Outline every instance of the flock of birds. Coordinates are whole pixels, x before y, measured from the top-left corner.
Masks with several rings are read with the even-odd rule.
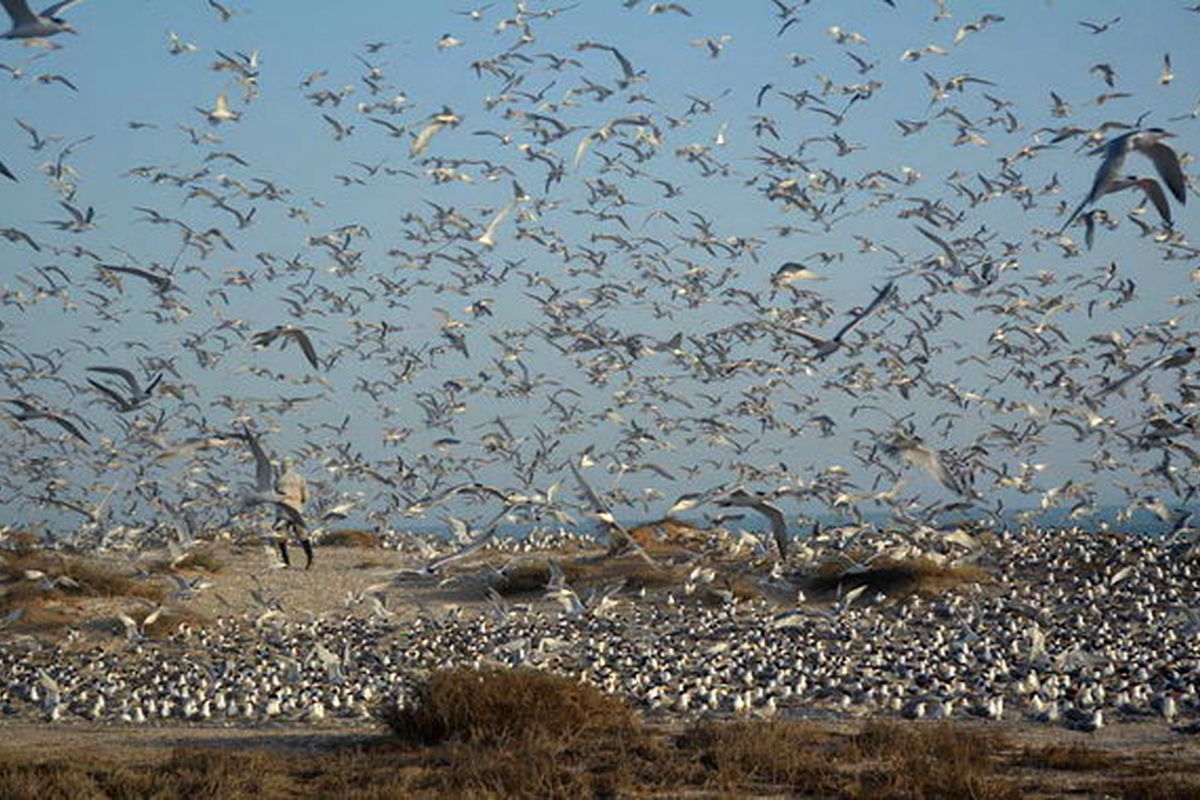
[[[545,597],[563,603],[561,615],[495,596],[480,614],[456,605],[422,611],[390,607],[375,594],[351,594],[342,607],[311,615],[292,611],[263,583],[254,612],[198,627],[183,624],[165,640],[142,635],[148,621],[122,620],[130,644],[122,650],[81,637],[65,646],[47,647],[32,639],[15,640],[0,653],[0,714],[11,717],[138,724],[363,722],[381,701],[405,703],[425,673],[453,667],[533,667],[565,674],[629,698],[651,714],[789,716],[826,719],[892,714],[913,719],[982,719],[1059,726],[1092,734],[1112,723],[1167,723],[1182,734],[1200,733],[1200,675],[1194,645],[1200,626],[1196,608],[1197,564],[1150,540],[1041,529],[1004,535],[1003,550],[1012,560],[998,569],[999,592],[977,584],[935,597],[859,593],[829,609],[772,606],[762,601],[697,604],[684,596],[651,603],[607,593],[601,602],[580,603],[559,571]],[[788,584],[781,577],[762,575],[762,584]]]
[[[69,140],[18,118],[33,151],[57,153],[34,170],[0,162],[10,193],[52,191],[65,215],[32,229],[5,219],[0,238],[25,265],[1,290],[0,365],[12,438],[0,476],[0,502],[26,522],[4,527],[12,535],[43,513],[60,544],[139,551],[155,543],[186,547],[220,530],[269,523],[288,564],[287,537],[299,538],[309,566],[323,530],[348,518],[386,531],[441,510],[491,504],[482,523],[449,520],[467,534],[459,558],[491,542],[503,522],[559,527],[597,518],[620,546],[637,549],[620,518],[711,509],[711,525],[739,524],[747,508],[766,518],[777,559],[794,558],[796,524],[830,516],[870,530],[869,514],[886,513],[888,530],[929,545],[967,517],[1012,525],[1012,514],[1058,510],[1073,524],[1121,492],[1123,520],[1144,510],[1165,521],[1175,542],[1195,536],[1188,507],[1200,485],[1200,384],[1193,383],[1192,295],[1175,295],[1159,320],[1136,267],[1093,257],[1096,232],[1138,229],[1157,270],[1195,263],[1200,252],[1175,225],[1171,202],[1187,203],[1190,156],[1142,118],[1075,124],[1071,104],[1054,92],[1048,110],[1021,110],[995,77],[921,70],[931,94],[907,104],[918,117],[895,119],[897,142],[872,149],[854,141],[898,70],[955,58],[1006,20],[990,13],[884,67],[866,36],[833,25],[825,59],[782,50],[804,35],[808,3],[762,2],[781,65],[761,83],[694,94],[656,83],[644,42],[618,45],[577,37],[574,6],[519,0],[504,14],[495,2],[459,13],[455,23],[490,35],[444,34],[420,58],[464,58],[468,78],[485,86],[477,110],[410,98],[389,71],[389,42],[373,40],[354,53],[356,75],[343,84],[324,67],[298,80],[296,98],[347,157],[331,177],[341,195],[310,199],[225,142],[253,123],[271,50],[216,52],[210,68],[225,81],[212,104],[195,107],[204,126],[173,123],[186,146],[174,164],[139,163],[121,176],[148,199],[132,208],[173,255],[113,243],[78,161],[92,137]],[[810,620],[742,630],[755,657],[799,636],[817,636],[821,696],[855,708],[898,703],[920,715],[1013,696],[1003,610],[980,596],[971,612],[908,605],[884,615],[847,608],[845,640],[820,638]],[[658,683],[633,686],[651,703],[760,706],[804,694],[791,671],[765,690],[754,670],[744,692],[717,691],[747,670],[737,649],[707,660],[730,669],[679,692],[681,668],[656,643]],[[62,18],[74,1],[33,12],[24,0],[2,0],[12,25],[2,38],[32,45],[24,62],[0,49],[0,67],[25,85],[79,91],[70,76],[33,72],[73,27]],[[909,690],[888,697],[844,650],[921,632],[923,616],[946,612],[985,644],[919,643],[907,661]],[[1113,673],[1115,657],[1070,674],[1071,707],[1098,711],[1095,686],[1141,709],[1151,697],[1196,705],[1194,683]],[[1012,152],[948,174],[938,187],[893,155],[911,138],[944,134],[954,149],[1013,143]],[[45,666],[37,681],[13,679],[26,695],[147,717],[164,711],[94,683],[86,690]],[[399,232],[358,221],[325,226],[329,208],[377,185],[400,187]],[[1101,157],[1089,189],[1072,212],[1057,174],[1039,185],[1025,175],[1068,146]],[[350,659],[302,655],[317,627],[278,630],[278,658],[253,669],[294,678],[314,662],[349,674]],[[355,708],[362,703],[335,687],[249,695],[216,707]],[[1042,606],[1100,620],[1078,635],[1098,635],[1118,621],[1097,611],[1119,593],[1075,575],[1096,602]],[[860,276],[850,306],[814,288],[856,259],[889,266]],[[587,622],[529,622],[529,641],[590,635]],[[689,40],[706,62],[729,60],[741,41],[727,34]],[[640,650],[634,636],[609,657],[586,649],[584,673],[609,683],[602,665]],[[989,685],[955,683],[953,659],[984,659]],[[701,17],[687,2],[647,6],[665,25]],[[324,653],[359,651],[370,626],[337,632]],[[292,255],[256,248],[256,230],[287,231]],[[1121,217],[1114,203],[1136,188],[1159,216],[1155,226],[1140,205]],[[185,685],[211,686],[225,669],[188,664]],[[165,57],[187,60],[202,48],[170,32]],[[853,242],[770,266],[766,253]],[[462,638],[458,658],[481,657],[492,630],[477,620],[478,649]],[[718,631],[737,622],[716,612],[686,627]],[[1119,36],[1119,20],[1081,23],[1092,36]],[[244,12],[207,0],[222,24],[235,26]],[[1072,160],[1066,186],[1082,187],[1090,162]],[[350,149],[369,137],[387,148],[378,160]],[[1111,88],[1119,72],[1107,62],[1091,68]],[[735,210],[754,204],[760,224],[750,230]],[[160,130],[160,122],[129,121],[131,136]],[[935,23],[954,18],[945,2],[933,1]],[[884,1],[879,14],[914,13],[907,5]],[[236,651],[240,632],[180,634],[223,637]],[[140,324],[154,335],[153,345],[126,332]],[[625,0],[614,13],[638,13],[640,0]],[[1174,81],[1169,54],[1157,84]],[[1196,107],[1168,120],[1195,121]]]

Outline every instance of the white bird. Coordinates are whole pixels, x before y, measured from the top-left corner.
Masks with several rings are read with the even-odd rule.
[[[1087,206],[1094,203],[1107,193],[1129,187],[1129,183],[1115,188],[1112,187],[1121,180],[1119,176],[1127,156],[1132,152],[1138,152],[1150,159],[1170,191],[1181,204],[1186,204],[1185,180],[1178,156],[1173,149],[1161,140],[1175,135],[1160,128],[1149,128],[1124,134],[1091,151],[1091,155],[1104,154],[1104,159],[1095,176],[1091,190],[1071,215],[1061,230],[1065,230]]]
[[[49,37],[61,33],[79,33],[69,24],[57,15],[81,1],[79,0],[65,0],[47,7],[39,14],[34,14],[25,0],[0,0],[12,21],[12,27],[0,37],[8,39]]]

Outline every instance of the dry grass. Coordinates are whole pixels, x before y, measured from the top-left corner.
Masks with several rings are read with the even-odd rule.
[[[1095,771],[1114,767],[1120,760],[1110,753],[1092,748],[1079,743],[1068,745],[1051,745],[1043,747],[1025,747],[1017,759],[1020,764],[1028,767],[1062,771]]]
[[[617,557],[590,557],[556,560],[568,583],[578,591],[605,586],[623,580],[625,591],[635,592],[643,589],[652,590],[679,586],[687,573],[680,568],[652,565],[633,555]],[[506,598],[543,592],[551,575],[549,560],[540,558],[531,558],[506,569],[504,576],[493,583],[491,587]]]
[[[184,557],[174,564],[165,559],[156,560],[147,565],[148,571],[156,573],[165,573],[175,571],[202,571],[212,574],[220,572],[225,566],[225,562],[217,556],[214,550],[210,548],[199,548],[187,553]]]
[[[162,586],[136,580],[129,575],[93,559],[56,552],[35,550],[24,552],[5,552],[3,561],[0,565],[0,612],[17,607],[28,608],[73,598],[118,597],[138,597],[158,602],[166,595]],[[43,577],[26,577],[40,573]]]
[[[944,566],[925,559],[879,561],[866,571],[848,572],[840,562],[825,562],[804,579],[804,589],[818,593],[836,591],[840,585],[844,592],[865,585],[870,593],[881,592],[891,596],[915,593],[933,594],[967,583],[987,583],[991,578],[985,569],[974,565]]]
[[[379,539],[375,534],[359,529],[341,529],[327,532],[321,536],[319,544],[324,547],[371,548],[379,547]]]
[[[379,708],[378,718],[399,738],[405,741],[433,744],[454,741],[493,744],[547,737],[570,739],[580,736],[631,733],[635,726],[632,710],[622,701],[595,688],[563,677],[532,670],[482,670],[456,669],[436,673],[418,687],[412,701],[403,707],[387,702]]]

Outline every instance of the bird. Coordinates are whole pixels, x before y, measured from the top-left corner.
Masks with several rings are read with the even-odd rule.
[[[1091,190],[1071,215],[1061,229],[1060,233],[1068,227],[1086,207],[1094,203],[1106,194],[1114,190],[1111,186],[1119,181],[1119,176],[1129,153],[1137,152],[1149,158],[1173,196],[1182,204],[1186,204],[1186,191],[1185,180],[1179,158],[1173,149],[1161,140],[1175,136],[1162,128],[1149,128],[1143,130],[1133,131],[1114,138],[1092,151],[1091,155],[1103,154],[1104,158],[1096,173]],[[1125,185],[1119,188],[1129,188]]]
[[[76,425],[59,413],[40,408],[22,398],[0,398],[0,402],[7,403],[17,406],[19,410],[10,412],[15,420],[21,422],[27,422],[40,419],[44,419],[57,425],[84,443],[90,445],[90,441]]]
[[[124,413],[135,410],[145,404],[152,396],[153,392],[163,377],[163,373],[159,372],[143,390],[136,378],[130,371],[120,367],[108,366],[87,367],[87,371],[118,376],[127,383],[130,393],[127,397],[104,384],[89,378],[88,382],[112,401],[119,412]]]
[[[1136,368],[1118,380],[1109,383],[1097,393],[1096,400],[1119,390],[1144,373],[1152,369],[1161,368],[1165,369],[1176,368],[1185,366],[1193,360],[1197,351],[1196,346],[1187,346],[1156,358]]]
[[[61,33],[78,33],[71,25],[57,15],[81,1],[82,0],[64,0],[47,7],[39,14],[34,14],[25,0],[0,0],[12,21],[12,27],[6,32],[0,35],[0,39],[44,38]]]
[[[713,502],[717,505],[725,507],[742,507],[754,510],[763,515],[768,521],[781,558],[786,559],[788,555],[788,540],[786,520],[779,507],[769,502],[766,497],[759,494],[749,492],[739,486],[714,498]]]
[[[895,292],[895,281],[889,281],[883,288],[878,291],[875,297],[868,306],[857,313],[840,329],[828,340],[797,328],[785,327],[784,330],[805,339],[817,347],[813,357],[820,359],[824,359],[841,348],[844,336],[851,330],[882,306]]]
[[[295,341],[301,349],[305,357],[314,369],[320,369],[320,364],[316,352],[311,340],[305,331],[300,328],[289,325],[278,325],[273,328],[254,334],[252,341],[256,347],[266,347],[281,338],[281,348],[285,346],[289,340]]]

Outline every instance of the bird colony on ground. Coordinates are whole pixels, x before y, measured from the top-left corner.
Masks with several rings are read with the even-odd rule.
[[[1111,52],[1094,66],[1065,47],[1038,87],[1015,75],[1021,59],[986,55],[1015,26],[1039,26],[1058,6],[1007,6],[970,18],[946,2],[737,3],[738,35],[712,3],[502,1],[444,13],[445,36],[396,42],[406,10],[341,18],[362,44],[293,74],[272,65],[297,58],[285,41],[244,42],[239,30],[268,9],[196,2],[181,17],[207,14],[216,37],[194,43],[183,28],[163,34],[158,58],[177,86],[173,104],[142,104],[135,76],[128,107],[60,116],[51,128],[22,106],[89,108],[89,74],[57,68],[86,37],[89,16],[117,13],[101,4],[61,3],[35,15],[22,0],[4,0],[14,27],[0,44],[5,114],[28,146],[0,153],[4,430],[0,495],[9,526],[86,546],[133,547],[267,525],[268,511],[315,537],[339,520],[398,530],[452,512],[485,533],[505,521],[567,527],[677,514],[761,510],[784,540],[818,517],[852,521],[881,512],[913,536],[969,515],[1000,520],[1010,509],[1059,510],[1083,525],[1102,503],[1149,511],[1190,534],[1185,508],[1200,484],[1192,274],[1200,254],[1183,229],[1197,107],[1181,100],[1170,53],[1147,62],[1121,33],[1137,20],[1069,20],[1057,37]],[[893,51],[877,44],[894,21],[916,19],[932,40]],[[272,473],[286,455],[309,483],[307,508],[280,489]],[[104,173],[91,154],[117,147],[122,170]],[[309,154],[296,163],[275,160],[284,142]],[[1200,15],[1179,7],[1178,26],[1195,26]],[[1070,72],[1073,95],[1052,85]]]

